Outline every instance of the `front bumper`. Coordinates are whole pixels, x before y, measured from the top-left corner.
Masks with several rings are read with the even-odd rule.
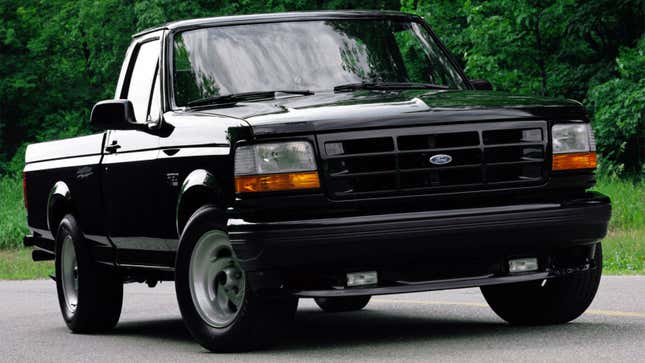
[[[229,235],[237,257],[245,270],[265,276],[297,271],[301,274],[308,272],[415,269],[432,269],[440,276],[451,278],[486,275],[492,272],[497,278],[503,270],[502,266],[510,257],[537,256],[541,258],[551,256],[564,249],[593,244],[605,237],[612,207],[608,198],[598,193],[587,193],[585,197],[556,203],[511,205],[494,207],[361,216],[273,222],[251,222],[240,219],[230,219],[228,225]],[[545,278],[540,274],[536,274],[535,279]]]

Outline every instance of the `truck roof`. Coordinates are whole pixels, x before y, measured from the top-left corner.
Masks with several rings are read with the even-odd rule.
[[[420,18],[419,16],[408,13],[396,11],[374,10],[344,10],[340,11],[321,11],[299,12],[290,12],[225,16],[212,17],[182,20],[167,23],[163,25],[146,29],[133,35],[134,38],[153,32],[160,30],[181,30],[211,26],[230,25],[250,23],[275,22],[284,21],[296,21],[322,19],[364,18]]]

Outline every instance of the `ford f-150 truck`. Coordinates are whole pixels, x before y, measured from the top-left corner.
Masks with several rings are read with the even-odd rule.
[[[178,21],[134,35],[123,64],[114,99],[95,104],[90,121],[95,134],[30,145],[25,153],[24,190],[30,232],[23,244],[34,247],[33,260],[55,260],[55,277],[62,315],[70,330],[79,334],[105,331],[116,326],[121,312],[124,283],[174,281],[179,307],[187,328],[199,343],[214,352],[251,349],[272,340],[294,315],[299,298],[313,298],[324,312],[362,310],[373,295],[478,287],[493,310],[510,324],[556,324],[571,321],[584,312],[594,297],[601,277],[602,259],[601,245],[611,213],[609,198],[587,190],[595,184],[596,156],[593,132],[583,106],[574,101],[494,92],[485,80],[469,80],[427,24],[418,16],[396,12],[343,11],[234,16]]]

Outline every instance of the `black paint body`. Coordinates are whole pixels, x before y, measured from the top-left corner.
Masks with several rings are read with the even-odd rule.
[[[610,213],[609,198],[585,191],[594,184],[593,171],[551,172],[550,126],[557,122],[589,122],[581,104],[566,100],[519,96],[484,90],[447,90],[362,91],[290,97],[196,110],[173,108],[169,89],[170,73],[167,69],[171,34],[186,28],[304,19],[401,17],[421,21],[412,15],[384,12],[325,12],[317,13],[230,17],[180,22],[137,34],[126,56],[115,98],[124,98],[131,58],[139,42],[159,39],[163,47],[159,62],[162,121],[127,130],[107,130],[88,136],[31,145],[27,149],[25,172],[28,206],[28,225],[35,235],[25,241],[52,252],[58,221],[67,213],[75,213],[88,243],[92,243],[96,260],[119,269],[128,277],[139,281],[156,272],[166,272],[165,278],[171,278],[181,230],[192,213],[205,204],[215,204],[222,212],[238,257],[260,287],[288,287],[302,296],[323,296],[302,291],[327,291],[334,284],[330,281],[348,271],[375,269],[389,282],[405,279],[398,275],[427,276],[431,279],[504,274],[504,260],[514,256],[538,256],[543,263],[566,249],[591,245],[604,237]],[[324,152],[325,141],[368,137],[372,138],[463,130],[482,133],[490,129],[520,128],[529,126],[541,129],[544,134],[539,146],[543,153],[539,176],[528,182],[493,183],[484,180],[479,185],[387,191],[341,196],[332,193],[330,171],[332,157]],[[319,191],[269,193],[260,195],[234,195],[232,155],[237,144],[306,139],[315,145],[322,187]],[[371,293],[385,293],[399,291],[384,289]],[[545,263],[539,277],[544,278]]]

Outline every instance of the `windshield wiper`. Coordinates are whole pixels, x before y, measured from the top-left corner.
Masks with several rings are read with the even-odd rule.
[[[450,89],[446,86],[427,83],[394,82],[366,82],[364,83],[353,83],[340,85],[334,87],[334,92],[349,92],[359,90],[396,90],[419,89]]]
[[[236,93],[225,95],[208,97],[191,101],[186,104],[190,107],[209,105],[230,105],[244,101],[254,101],[268,99],[274,99],[277,94],[313,95],[314,92],[307,90],[277,90],[273,91],[260,91],[240,93]]]

